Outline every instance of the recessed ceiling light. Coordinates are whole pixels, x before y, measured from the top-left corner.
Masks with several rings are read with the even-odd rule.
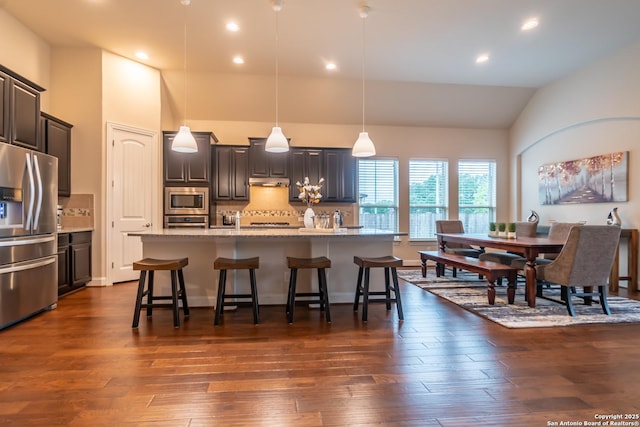
[[[233,59],[233,63],[237,64],[239,65],[244,64],[244,59],[240,56],[235,56]]]
[[[235,32],[239,31],[239,25],[235,22],[231,21],[226,24],[226,28],[228,31]]]
[[[325,68],[326,70],[333,71],[337,70],[337,65],[333,62],[328,62],[327,64],[326,62]]]
[[[539,22],[537,18],[531,18],[524,22],[522,26],[521,25],[521,30],[526,31],[531,30],[535,28],[539,25]]]
[[[476,59],[476,63],[479,64],[488,62],[489,58],[489,54],[480,54]]]
[[[135,53],[136,58],[140,59],[141,60],[145,61],[149,59],[149,55],[145,52],[141,51],[139,51]]]

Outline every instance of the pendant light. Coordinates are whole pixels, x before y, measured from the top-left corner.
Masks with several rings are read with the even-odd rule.
[[[276,97],[276,116],[275,125],[272,129],[271,133],[268,137],[265,146],[265,151],[275,153],[281,153],[289,151],[289,146],[287,140],[278,124],[278,91],[279,65],[278,50],[279,44],[278,21],[278,15],[282,8],[282,0],[272,0],[272,7],[276,16],[276,60],[275,73],[276,81],[275,79]]]
[[[365,130],[365,20],[367,17],[370,9],[364,1],[360,6],[360,16],[362,19],[362,132],[360,132],[359,136],[352,149],[352,155],[355,157],[368,157],[376,155],[376,148]]]
[[[186,83],[187,77],[187,30],[186,7],[190,5],[191,0],[181,0],[181,4],[185,6],[184,33],[184,54],[183,61],[184,79],[183,83],[184,99],[184,125],[180,127],[178,134],[175,137],[172,143],[171,149],[174,151],[186,153],[194,153],[198,151],[198,148],[195,140],[188,126],[186,126],[187,110],[187,87]]]

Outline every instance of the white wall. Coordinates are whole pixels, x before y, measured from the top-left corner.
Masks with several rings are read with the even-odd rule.
[[[0,64],[46,89],[50,89],[50,47],[36,35],[0,7]],[[41,96],[41,105],[46,110],[49,105],[49,92],[45,91]]]
[[[514,171],[511,190],[511,207],[518,217],[527,216],[529,209],[537,210],[543,223],[555,220],[583,220],[593,224],[604,224],[609,211],[616,205],[623,222],[623,227],[636,228],[640,226],[640,189],[638,178],[634,173],[640,166],[640,160],[637,156],[640,140],[640,44],[635,44],[624,49],[608,58],[539,90],[532,99],[511,129],[510,138],[512,156],[511,160]],[[629,201],[621,203],[605,203],[562,205],[541,205],[537,199],[537,168],[544,164],[560,161],[578,159],[616,151],[629,151]]]

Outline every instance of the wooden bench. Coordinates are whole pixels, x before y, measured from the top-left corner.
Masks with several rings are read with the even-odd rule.
[[[422,267],[422,276],[426,278],[427,264],[428,260],[436,262],[436,274],[439,278],[444,272],[444,266],[447,265],[480,274],[486,277],[488,284],[488,303],[493,306],[495,302],[495,281],[499,278],[504,277],[508,279],[508,284],[507,295],[509,304],[514,304],[517,275],[517,269],[511,267],[507,265],[489,261],[485,261],[474,258],[448,253],[441,251],[419,251]]]

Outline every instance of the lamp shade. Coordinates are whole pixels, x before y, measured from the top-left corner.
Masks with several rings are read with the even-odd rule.
[[[188,126],[181,126],[178,133],[175,137],[172,143],[171,149],[174,151],[186,153],[194,153],[198,151],[198,148],[195,140]]]
[[[352,151],[352,155],[355,157],[368,157],[376,155],[376,150],[374,145],[368,135],[368,132],[360,132],[357,140],[353,146]]]
[[[289,151],[289,147],[288,142],[282,131],[280,127],[274,126],[272,129],[271,133],[268,137],[265,146],[265,151],[275,153],[281,153]]]

